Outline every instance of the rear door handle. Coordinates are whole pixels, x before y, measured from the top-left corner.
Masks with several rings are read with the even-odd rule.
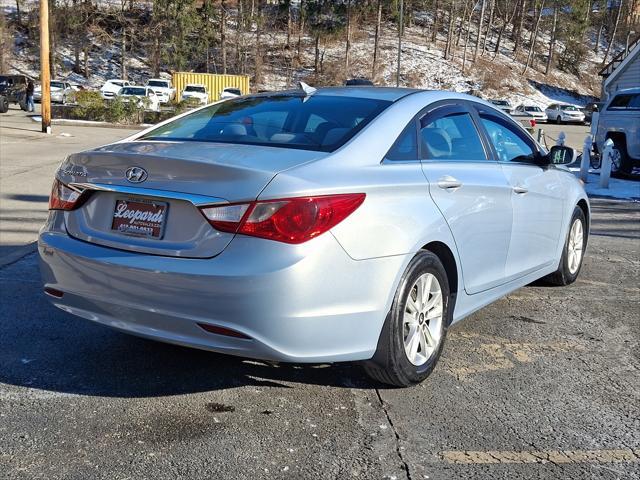
[[[451,176],[447,175],[440,178],[437,183],[438,187],[447,190],[454,190],[462,186],[462,182]]]
[[[528,189],[524,187],[520,186],[514,186],[513,189],[514,193],[522,195],[528,193]]]

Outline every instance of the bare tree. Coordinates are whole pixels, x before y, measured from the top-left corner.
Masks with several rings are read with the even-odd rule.
[[[548,53],[546,66],[545,73],[547,75],[549,74],[552,62],[554,51],[556,39],[556,33],[558,13],[558,7],[557,2],[554,2],[553,7],[553,15],[552,26],[550,34],[549,52]]]
[[[374,47],[372,67],[372,73],[371,77],[373,80],[376,76],[378,56],[379,44],[381,33],[382,5],[382,0],[377,0],[377,11],[375,31],[374,42]]]
[[[603,68],[607,63],[607,59],[611,49],[611,45],[615,42],[615,39],[619,24],[623,5],[623,0],[619,0],[617,13],[612,33],[610,36],[602,63]]]
[[[349,67],[351,43],[351,0],[346,0],[346,34],[345,57],[345,78],[349,78]]]
[[[485,0],[481,0],[481,11],[479,20],[478,24],[477,35],[475,44],[475,48],[473,58],[473,62],[476,62],[480,44],[483,27],[485,11],[486,2]]]
[[[530,43],[530,47],[529,51],[523,72],[523,76],[529,67],[533,62],[535,53],[535,49],[538,31],[540,22],[544,8],[544,0],[542,0],[539,8],[537,17],[535,21],[532,33],[532,37]]]

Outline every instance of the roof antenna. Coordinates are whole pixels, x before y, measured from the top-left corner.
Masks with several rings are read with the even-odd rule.
[[[310,86],[304,82],[300,81],[299,84],[300,89],[304,91],[305,95],[305,100],[317,92],[316,88]]]

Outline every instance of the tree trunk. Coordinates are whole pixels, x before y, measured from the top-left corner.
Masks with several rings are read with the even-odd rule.
[[[466,62],[467,54],[467,50],[470,37],[471,29],[471,21],[473,14],[473,6],[472,6],[468,19],[466,23],[466,36],[464,45],[463,49],[463,56],[462,73],[465,73]]]
[[[349,78],[349,70],[350,52],[351,44],[350,40],[351,28],[351,0],[347,0],[346,9],[346,35],[345,58],[345,78]]]
[[[623,0],[619,0],[618,10],[612,33],[609,39],[606,51],[603,59],[602,66],[603,68],[607,63],[607,59],[610,52],[611,46],[614,42],[620,20],[623,3]]]
[[[439,0],[435,0],[435,7],[434,5],[435,10],[433,28],[431,41],[435,44],[437,41],[437,34],[439,26]]]
[[[520,0],[519,18],[517,28],[515,33],[513,53],[514,53],[514,60],[517,59],[518,54],[518,50],[521,46],[523,25],[524,25],[524,20],[526,13],[527,0]]]
[[[126,56],[126,27],[123,27],[122,31],[121,40],[121,77],[124,81],[127,79]]]
[[[456,41],[456,47],[459,47],[461,39],[461,35],[463,30],[465,19],[467,15],[469,0],[465,1],[463,13],[461,18]]]
[[[449,12],[449,20],[446,44],[444,52],[444,58],[447,59],[450,57],[452,48],[453,38],[453,33],[455,21],[455,2],[451,2]]]
[[[481,0],[481,11],[478,26],[478,31],[476,39],[475,48],[473,58],[473,62],[475,63],[477,59],[482,32],[484,20],[486,2],[485,0]]]
[[[603,22],[600,26],[598,32],[594,48],[594,53],[597,54],[599,53],[599,48],[604,27],[604,19]]]
[[[88,80],[90,75],[89,72],[89,57],[88,52],[89,54],[89,46],[85,44],[84,48],[83,49],[83,61],[84,67],[83,65],[84,75],[87,80]]]
[[[491,34],[492,37],[492,27],[494,15],[495,7],[495,0],[490,0],[490,11],[483,44],[482,51],[483,56],[487,48],[487,43]]]
[[[544,0],[542,0],[534,26],[532,34],[532,39],[530,43],[530,47],[526,63],[523,71],[523,75],[525,74],[529,66],[533,63],[535,52],[535,48],[539,26],[539,25],[544,7]]]
[[[243,2],[239,0],[237,9],[236,32],[236,57],[235,61],[237,74],[243,71],[241,68],[242,52],[242,48],[244,35],[244,9]]]
[[[227,56],[226,33],[226,9],[225,0],[222,0],[220,6],[220,36],[221,48],[222,64],[223,74],[227,74]]]
[[[300,0],[299,15],[298,36],[297,41],[296,58],[298,65],[300,62],[302,38],[304,27],[304,0]]]
[[[378,54],[379,42],[381,34],[382,3],[382,0],[377,0],[377,12],[375,32],[374,43],[374,47],[372,67],[372,71],[371,80],[375,79],[376,75],[377,68]]]
[[[262,51],[261,38],[263,26],[263,9],[262,0],[258,0],[258,4],[256,9],[257,13],[256,22],[255,54],[255,63],[254,84],[256,88],[262,83]]]
[[[315,43],[315,54],[314,65],[314,69],[316,76],[318,75],[319,71],[319,58],[320,52],[319,54],[320,34],[316,32]]]
[[[553,9],[553,16],[552,27],[550,37],[549,51],[546,65],[545,74],[548,75],[550,71],[551,66],[554,52],[556,37],[556,32],[558,12],[558,6],[554,2]]]

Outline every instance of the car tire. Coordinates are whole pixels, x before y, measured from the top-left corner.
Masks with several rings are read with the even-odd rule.
[[[627,151],[625,139],[620,138],[615,138],[613,147],[613,156],[611,164],[611,175],[614,176],[627,175],[632,173],[633,165]],[[613,160],[615,157],[616,161]]]
[[[588,237],[588,232],[586,219],[583,210],[578,206],[576,206],[573,213],[566,238],[558,270],[542,279],[551,284],[561,286],[565,286],[575,282],[580,272],[582,265]]]
[[[364,369],[369,376],[379,382],[400,387],[405,387],[419,383],[426,379],[433,370],[442,351],[447,330],[452,318],[451,297],[446,271],[440,259],[430,251],[422,250],[412,259],[402,277],[394,297],[391,309],[386,318],[375,353],[371,360],[364,362]],[[421,286],[428,288],[427,302],[421,300],[426,296],[417,292]]]
[[[0,96],[0,113],[6,113],[9,109],[9,103],[7,98],[3,96]]]
[[[557,116],[556,119],[556,124],[560,125],[561,123],[562,125],[562,120],[561,116]]]

